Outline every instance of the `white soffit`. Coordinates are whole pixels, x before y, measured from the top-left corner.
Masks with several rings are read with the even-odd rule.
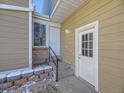
[[[58,22],[56,23],[61,23],[75,11],[87,0],[60,0],[60,2],[55,11],[51,18],[51,21]]]

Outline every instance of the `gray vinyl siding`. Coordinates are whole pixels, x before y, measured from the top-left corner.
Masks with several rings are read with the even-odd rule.
[[[0,0],[1,5],[2,4],[15,5],[15,6],[28,7],[29,5],[29,0]]]
[[[28,62],[29,64],[28,57],[29,59],[29,54],[28,49],[29,51],[29,32],[28,34],[29,30],[29,17],[28,12],[13,11],[5,10],[0,10],[0,71],[19,68],[26,67],[28,67]]]

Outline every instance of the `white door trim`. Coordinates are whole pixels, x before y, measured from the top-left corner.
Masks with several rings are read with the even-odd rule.
[[[98,35],[99,25],[99,21],[98,20],[94,22],[89,24],[76,29],[75,32],[75,68],[76,66],[75,70],[75,74],[78,78],[79,76],[79,72],[78,59],[78,43],[79,39],[78,36],[80,31],[81,33],[81,30],[85,30],[93,27],[95,28],[95,34],[94,32],[95,37],[96,38],[94,38],[96,42],[95,43],[95,47],[96,45],[95,50],[95,57],[94,55],[95,59],[95,88],[97,92],[99,88],[98,87]]]

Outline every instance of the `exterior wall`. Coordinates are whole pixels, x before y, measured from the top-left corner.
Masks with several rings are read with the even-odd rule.
[[[99,31],[99,89],[101,93],[124,93],[124,0],[89,0],[87,3],[74,13],[67,19],[62,23],[61,34],[61,54],[65,60],[71,64],[73,69],[74,67],[75,69],[75,29],[82,26],[90,23],[94,21],[99,20],[100,24]],[[65,29],[67,29],[71,32],[68,34],[65,33]]]
[[[40,64],[45,62],[46,58],[48,58],[48,48],[33,48],[33,65],[35,65]]]
[[[29,16],[28,12],[13,11],[5,10],[0,10],[0,71],[4,70],[15,69],[15,68],[28,67],[29,59],[28,61],[29,57],[29,32],[28,34],[29,30]]]
[[[29,5],[29,0],[0,0],[0,3],[4,4],[15,5],[15,6],[28,7]]]

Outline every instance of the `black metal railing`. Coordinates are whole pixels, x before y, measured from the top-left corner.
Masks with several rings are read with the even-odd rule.
[[[59,58],[51,47],[49,45],[49,62],[53,62],[56,67],[56,82],[58,82],[58,62],[61,60]]]

